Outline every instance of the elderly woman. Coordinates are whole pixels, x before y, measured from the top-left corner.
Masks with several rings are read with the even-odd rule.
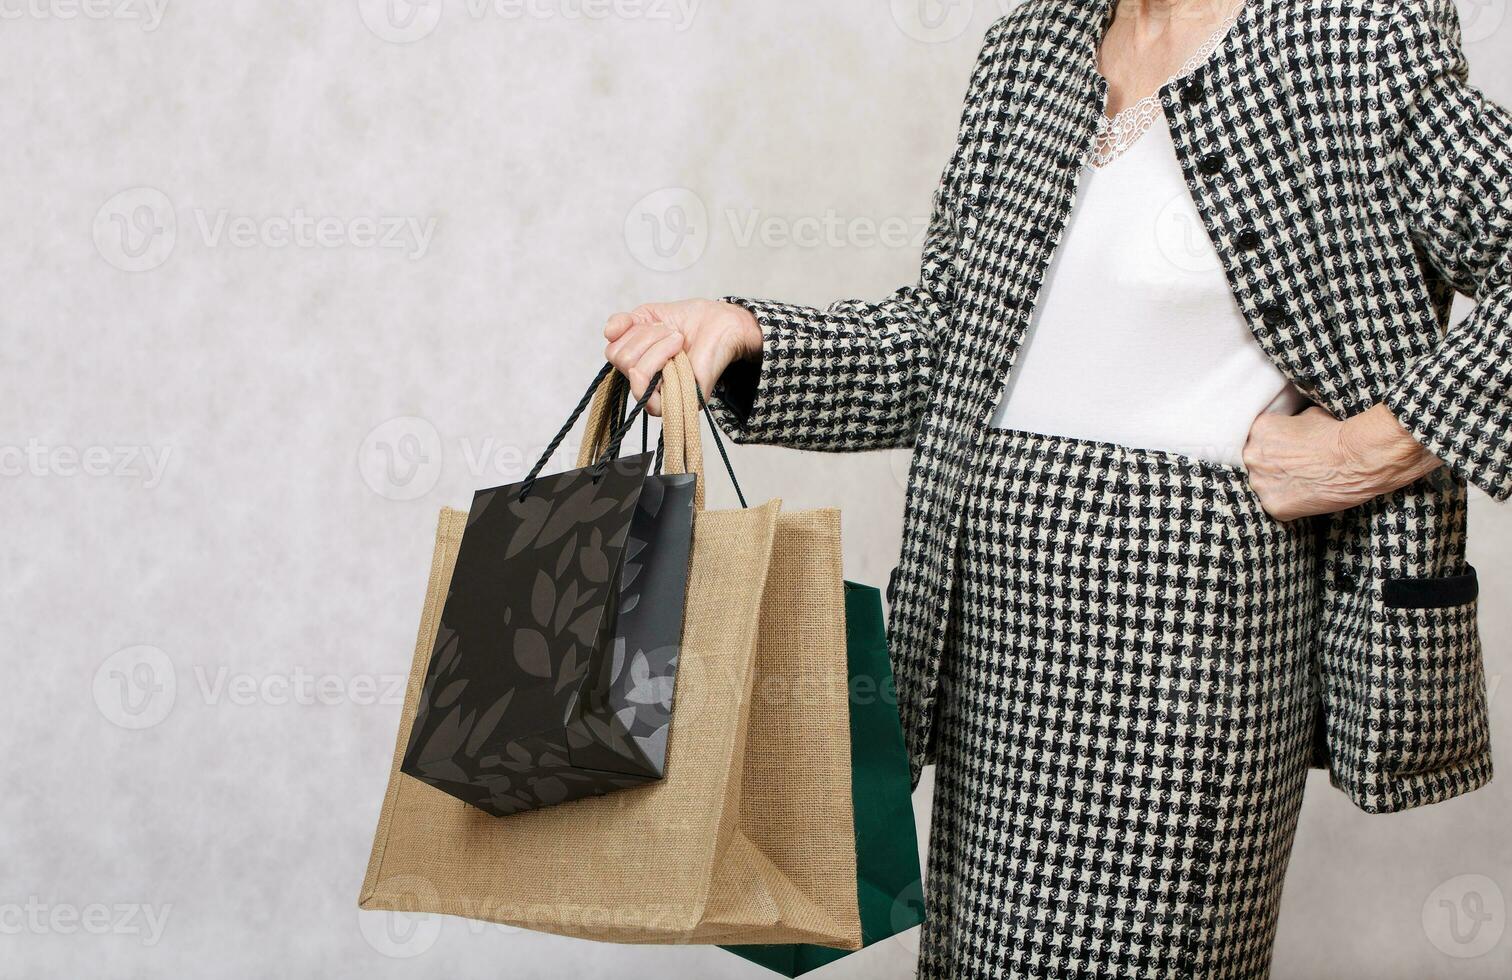
[[[990,29],[968,90],[958,141],[938,190],[919,282],[880,302],[843,301],[825,310],[747,299],[652,304],[608,320],[608,356],[641,390],[673,353],[686,349],[724,424],[738,439],[826,451],[915,447],[890,623],[900,708],[914,769],[937,764],[921,977],[1260,977],[1268,973],[1278,902],[1310,762],[1369,812],[1400,811],[1478,788],[1491,774],[1474,571],[1465,562],[1467,483],[1503,500],[1512,494],[1512,118],[1469,87],[1451,0],[1028,0]],[[1478,301],[1470,318],[1448,327],[1453,291]]]

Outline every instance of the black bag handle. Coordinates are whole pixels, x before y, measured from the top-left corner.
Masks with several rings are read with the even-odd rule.
[[[611,420],[612,436],[605,451],[593,465],[595,483],[600,478],[610,462],[618,457],[621,444],[637,418],[641,416],[643,451],[646,451],[649,434],[649,414],[645,410],[650,398],[660,387],[663,372],[658,371],[628,414],[624,410],[624,402],[615,397],[614,416]],[[587,409],[601,384],[615,370],[612,363],[606,363],[599,371],[566,421],[553,438],[523,482],[517,500],[524,501],[547,463]],[[739,483],[710,408],[696,380],[694,387],[703,415],[707,417],[713,440],[742,507],[747,508],[748,504]],[[664,452],[664,441],[659,437],[655,463],[655,471],[660,473]],[[628,380],[619,374],[614,384],[628,389]]]
[[[521,502],[527,498],[542,470],[591,403],[598,388],[614,369],[612,364],[606,363],[600,370],[564,424],[550,442],[522,484],[518,498]],[[601,476],[609,461],[617,457],[621,441],[635,419],[644,409],[651,395],[660,385],[662,373],[658,372],[630,415],[614,428],[609,445],[603,456],[592,465],[597,471],[594,477],[595,481]]]
[[[711,434],[714,442],[740,503],[742,509],[748,509],[748,504],[734,472],[733,466],[725,448],[717,423],[696,379],[693,382],[695,392],[702,410],[702,414],[707,417]]]

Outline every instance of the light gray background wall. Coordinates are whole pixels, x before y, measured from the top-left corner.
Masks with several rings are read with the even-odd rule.
[[[412,923],[354,909],[392,747],[438,507],[466,504],[473,488],[516,480],[598,364],[603,317],[638,301],[734,291],[809,302],[885,294],[913,277],[929,193],[950,146],[968,68],[999,0],[762,0],[583,0],[275,3],[228,0],[3,0],[0,4],[0,214],[0,466],[0,628],[6,672],[0,825],[0,973],[6,976],[385,977],[759,977],[762,973],[716,950],[607,947],[450,920]],[[1512,873],[1506,778],[1470,798],[1400,817],[1366,817],[1319,779],[1310,788],[1281,923],[1275,975],[1285,978],[1505,978],[1512,974],[1512,937],[1504,936]],[[735,457],[753,496],[844,508],[848,574],[881,583],[898,547],[904,453],[841,458],[742,448]],[[1472,552],[1485,580],[1484,627],[1500,761],[1512,760],[1512,710],[1500,683],[1512,660],[1512,511],[1475,500]],[[1478,82],[1512,102],[1512,23],[1505,0],[1470,0],[1463,7]],[[850,960],[833,977],[910,977],[916,940],[907,936]],[[714,503],[732,500],[716,477]]]

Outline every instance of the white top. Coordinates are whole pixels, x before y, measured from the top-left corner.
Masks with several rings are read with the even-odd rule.
[[[1242,450],[1253,420],[1266,410],[1294,414],[1308,403],[1265,356],[1239,310],[1218,257],[1190,195],[1163,117],[1103,167],[1083,167],[1075,208],[1047,274],[1031,324],[992,421],[993,426],[1176,453],[1223,464],[1242,465]]]

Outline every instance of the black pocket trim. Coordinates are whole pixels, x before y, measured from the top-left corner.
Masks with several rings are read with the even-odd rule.
[[[1448,577],[1411,579],[1407,578],[1386,579],[1383,590],[1384,603],[1387,608],[1408,609],[1443,609],[1467,604],[1477,599],[1479,591],[1477,574],[1473,568],[1469,568],[1466,574]]]

